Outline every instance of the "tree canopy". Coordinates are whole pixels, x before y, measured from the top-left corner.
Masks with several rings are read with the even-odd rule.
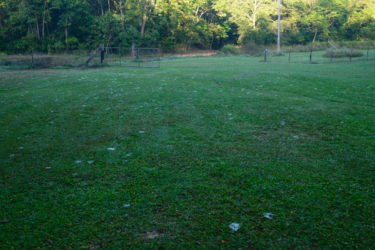
[[[139,46],[160,47],[166,50],[173,50],[179,48],[217,49],[228,43],[244,44],[248,43],[263,44],[271,44],[276,43],[277,22],[277,0],[89,0],[0,0],[0,50],[7,52],[22,52],[31,50],[50,51],[56,51],[82,49],[91,49],[103,43],[107,46],[130,46],[133,42]],[[283,0],[281,12],[282,18],[282,44],[306,44],[314,41],[341,40],[366,40],[375,39],[375,0]]]

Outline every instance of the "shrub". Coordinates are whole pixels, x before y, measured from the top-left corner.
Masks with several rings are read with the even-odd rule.
[[[265,51],[266,47],[262,45],[258,45],[253,42],[249,42],[245,44],[241,47],[243,53],[248,54],[254,56],[262,56],[264,53],[264,49]]]
[[[352,49],[345,47],[343,47],[338,49],[332,48],[330,48],[326,50],[325,54],[323,54],[323,57],[335,58],[350,57],[359,57],[363,56],[363,54],[360,50]]]
[[[294,52],[310,52],[311,50],[311,46],[305,45],[294,45],[296,46],[292,46],[291,50]]]
[[[228,54],[235,55],[239,54],[239,49],[233,45],[225,45],[221,50],[224,54]]]

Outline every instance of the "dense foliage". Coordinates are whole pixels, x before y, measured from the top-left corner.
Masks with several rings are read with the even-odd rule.
[[[134,42],[139,46],[159,46],[166,50],[173,50],[177,48],[188,49],[192,47],[204,49],[218,49],[227,43],[252,44],[268,44],[275,43],[277,22],[277,0],[140,0],[0,0],[0,50],[8,52],[21,52],[33,49],[45,51],[54,51],[82,49],[91,49],[102,43],[108,46],[129,46]],[[358,40],[375,39],[375,0],[282,0],[282,35],[284,44],[305,44],[313,41],[340,40]]]

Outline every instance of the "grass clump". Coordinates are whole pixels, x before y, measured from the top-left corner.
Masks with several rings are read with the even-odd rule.
[[[224,54],[231,55],[236,55],[240,54],[240,51],[236,46],[232,45],[225,45],[221,50]]]
[[[265,46],[256,44],[253,42],[248,42],[241,47],[241,51],[242,53],[254,56],[260,56],[264,54],[264,50],[267,48]]]
[[[363,56],[363,53],[359,50],[349,48],[345,47],[344,47],[336,49],[337,48],[331,48],[327,49],[325,53],[324,52],[323,57],[334,58],[353,57],[359,57]]]

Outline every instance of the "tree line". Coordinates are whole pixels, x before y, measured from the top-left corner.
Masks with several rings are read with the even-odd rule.
[[[0,51],[14,53],[36,50],[48,52],[83,49],[92,49],[101,44],[108,46],[131,46],[134,42],[137,46],[150,47],[160,47],[165,50],[188,49],[192,48],[205,49],[219,49],[225,44],[258,44],[267,45],[276,43],[277,23],[277,0],[0,0]],[[282,0],[281,13],[281,23],[282,45],[307,44],[315,41],[340,40],[375,40],[375,0]]]

